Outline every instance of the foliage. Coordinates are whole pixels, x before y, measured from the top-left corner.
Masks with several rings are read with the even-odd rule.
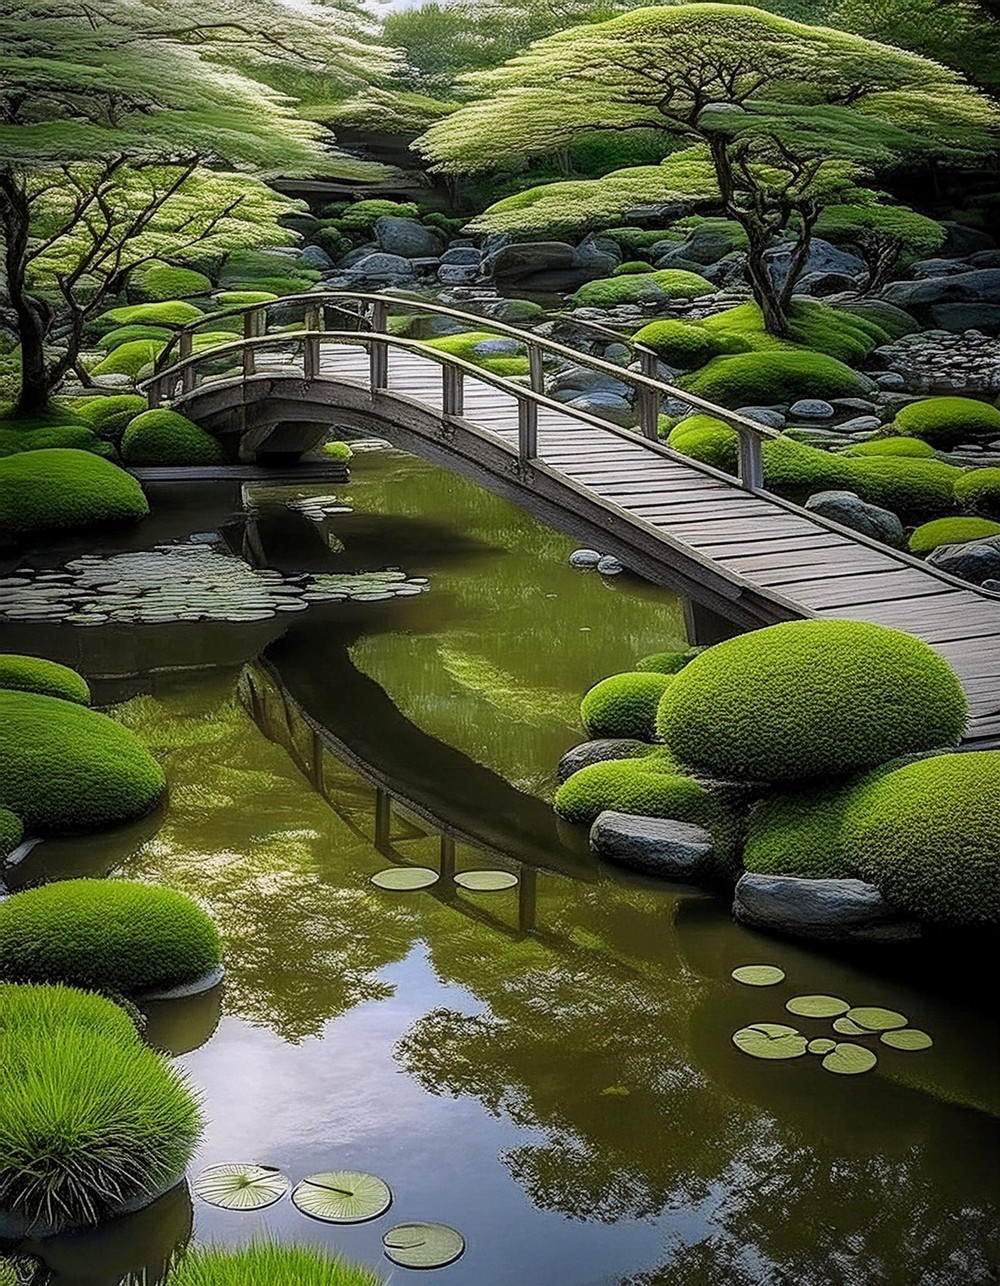
[[[703,367],[678,381],[681,388],[708,400],[728,406],[794,401],[804,397],[835,398],[863,396],[869,384],[842,362],[822,353],[805,350],[778,350],[741,353],[713,358]]]
[[[891,436],[856,443],[846,448],[842,454],[849,457],[901,457],[934,459],[935,455],[934,449],[927,442],[914,438]]]
[[[56,529],[106,526],[137,521],[149,514],[148,505],[138,482],[113,464],[89,452],[73,449],[45,449],[16,455],[0,460],[0,531],[22,535]]]
[[[335,461],[346,463],[353,457],[353,450],[347,442],[339,441],[329,441],[324,444],[324,453]]]
[[[964,730],[967,704],[960,683],[947,662],[922,641],[902,632],[863,622],[813,620],[790,622],[750,632],[716,645],[699,655],[677,675],[661,701],[658,714],[659,735],[681,762],[722,776],[767,781],[789,781],[822,776],[840,776],[875,766],[900,755],[957,744]]]
[[[55,697],[26,692],[0,691],[4,801],[31,830],[43,833],[84,831],[110,827],[148,813],[159,800],[165,785],[162,771],[135,735],[105,715]]]
[[[928,553],[939,546],[963,543],[1000,535],[1000,523],[986,518],[961,516],[936,519],[920,525],[910,535],[908,545],[910,552],[920,555]]]
[[[0,983],[0,1039],[6,1034],[14,1034],[21,1029],[46,1038],[68,1028],[81,1030],[125,1046],[136,1044],[137,1028],[133,1016],[120,1004],[102,995],[57,983],[53,984],[18,984]]]
[[[963,443],[983,439],[1000,439],[1000,409],[970,398],[944,396],[931,398],[908,404],[898,410],[892,427],[897,433],[923,439],[935,447],[946,450]]]
[[[1000,467],[975,468],[964,474],[956,481],[955,488],[956,502],[964,509],[1000,521]]]
[[[22,821],[10,810],[0,806],[0,857],[4,857],[11,853],[22,841],[24,833]]]
[[[857,878],[857,870],[846,861],[840,842],[840,825],[850,789],[839,785],[829,789],[801,789],[768,796],[754,804],[750,813],[743,853],[743,862],[746,870],[756,873],[822,879]]]
[[[166,1286],[283,1286],[285,1282],[299,1286],[382,1286],[383,1279],[378,1272],[363,1265],[351,1263],[324,1249],[290,1244],[254,1243],[242,1248],[188,1248],[166,1279]]]
[[[75,879],[58,881],[14,894],[0,905],[0,972],[8,979],[20,982],[55,983],[126,995],[174,987],[198,979],[220,963],[221,951],[218,933],[211,919],[191,898],[170,889],[123,880],[105,879]]]
[[[672,675],[653,671],[618,674],[602,680],[588,691],[581,704],[581,717],[590,737],[633,738],[652,742],[656,736],[656,713],[660,698],[672,680]]]
[[[636,671],[645,672],[656,672],[667,675],[673,675],[685,666],[700,652],[702,648],[690,648],[681,652],[668,652],[652,654],[638,660],[635,665]]]
[[[578,306],[587,306],[609,309],[621,304],[650,303],[663,303],[671,299],[686,300],[713,293],[716,288],[699,274],[679,269],[660,269],[650,273],[598,279],[584,283],[571,297],[571,301]]]
[[[121,450],[123,460],[132,465],[184,465],[220,463],[226,458],[219,440],[182,415],[168,409],[156,409],[143,412],[130,421],[122,437]]]
[[[282,254],[248,250],[229,253],[219,271],[219,280],[224,287],[268,293],[275,297],[299,292],[320,281],[321,273],[298,260]]]
[[[70,667],[38,657],[9,654],[0,654],[0,689],[6,689],[40,693],[84,705],[90,705],[90,689],[85,679]]]
[[[135,380],[143,370],[157,359],[164,347],[163,341],[157,340],[139,339],[121,343],[92,368],[91,374],[95,376],[116,375],[126,375]]]
[[[869,267],[869,288],[874,289],[885,283],[897,268],[915,260],[931,256],[944,242],[945,230],[938,222],[907,207],[888,203],[883,194],[859,187],[851,193],[851,203],[827,205],[821,212],[815,226],[815,234],[834,243],[848,243],[861,251]]]
[[[75,399],[74,406],[76,413],[90,424],[94,432],[101,438],[117,440],[121,437],[130,421],[147,409],[147,399],[137,394],[116,394]]]
[[[107,443],[102,442],[85,425],[77,423],[53,424],[40,427],[19,428],[16,421],[0,421],[0,458],[31,451],[65,448],[104,455],[108,447]]]
[[[666,364],[680,370],[689,370],[702,365],[715,356],[745,351],[749,345],[737,334],[714,333],[700,323],[675,320],[662,320],[650,323],[640,329],[633,337],[634,341],[653,349]]]
[[[330,125],[365,131],[377,130],[381,134],[414,137],[459,106],[456,102],[415,92],[371,86],[367,86],[350,99],[331,105],[320,115],[309,113],[312,118],[319,119]]]
[[[730,473],[736,474],[738,455],[738,433],[722,421],[704,414],[695,414],[682,419],[669,433],[666,440],[669,447],[693,458]]]
[[[425,341],[426,346],[453,355],[498,375],[507,376],[527,375],[529,370],[528,358],[520,352],[513,354],[493,354],[475,351],[479,346],[496,341],[503,342],[505,337],[489,331],[471,331]]]

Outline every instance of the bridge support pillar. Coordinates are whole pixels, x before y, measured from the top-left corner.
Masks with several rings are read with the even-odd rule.
[[[706,606],[690,598],[684,598],[682,602],[687,640],[690,646],[710,646],[731,637],[740,632],[733,623]]]

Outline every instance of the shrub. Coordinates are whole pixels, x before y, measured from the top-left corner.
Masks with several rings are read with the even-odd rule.
[[[0,428],[0,458],[38,450],[69,449],[102,454],[107,448],[87,426],[77,423],[45,426],[21,431],[8,422]]]
[[[745,351],[748,345],[737,335],[715,334],[699,323],[670,320],[654,321],[641,328],[633,337],[635,341],[653,349],[662,360],[670,366],[680,369],[689,370],[701,365],[715,356]]]
[[[7,808],[0,807],[0,858],[9,855],[22,842],[24,834],[23,827],[20,818]]]
[[[55,697],[26,692],[0,691],[0,756],[5,804],[21,817],[28,829],[42,833],[84,831],[110,827],[146,814],[157,802],[165,786],[162,770],[135,735],[104,714]]]
[[[934,520],[918,526],[911,534],[909,540],[909,548],[911,552],[918,555],[925,554],[942,545],[957,544],[1000,535],[1000,523],[980,517],[951,517]]]
[[[148,504],[137,481],[113,464],[89,452],[73,449],[44,449],[12,456],[0,461],[0,530],[23,534],[63,528],[82,528],[138,521],[149,513]]]
[[[935,451],[928,443],[916,438],[893,436],[894,437],[877,438],[855,444],[845,449],[842,454],[849,457],[902,457],[934,459]]]
[[[647,274],[603,278],[585,283],[569,298],[574,305],[609,309],[623,304],[650,303],[662,303],[670,299],[686,300],[714,292],[716,287],[699,274],[680,269],[661,269]]]
[[[287,1286],[374,1286],[382,1286],[383,1279],[378,1272],[364,1265],[350,1263],[321,1248],[284,1244],[256,1243],[243,1248],[193,1248],[185,1252],[167,1279],[167,1286]]]
[[[199,426],[178,413],[165,409],[146,410],[131,420],[123,436],[121,447],[123,459],[131,465],[171,465],[214,464],[224,462],[225,454],[218,440]]]
[[[703,649],[696,647],[679,652],[668,652],[653,654],[642,658],[636,662],[635,669],[641,672],[657,672],[662,674],[671,675],[675,674],[687,665]]]
[[[897,412],[893,426],[897,433],[922,439],[937,448],[946,450],[963,443],[983,439],[1000,439],[1000,409],[974,399],[959,397],[936,397],[908,404]]]
[[[90,689],[85,679],[73,669],[55,662],[36,657],[11,654],[0,654],[0,689],[18,690],[43,694],[84,705],[90,705]]]
[[[989,518],[1000,520],[1000,467],[986,467],[972,470],[962,475],[955,483],[955,499],[962,508]]]
[[[0,1095],[5,1109],[0,1114],[0,1206],[27,1221],[58,1228],[97,1224],[120,1213],[123,1206],[150,1199],[179,1178],[192,1155],[203,1127],[199,1107],[183,1076],[171,1068],[163,1056],[135,1041],[129,1045],[73,1024],[42,1034],[19,1027],[0,1032]]]
[[[736,474],[738,457],[738,433],[722,421],[704,414],[696,414],[681,420],[670,432],[666,440],[668,446],[690,457],[730,473]]]
[[[175,330],[180,329],[203,316],[203,310],[188,302],[177,299],[116,307],[102,314],[96,319],[95,325],[104,332],[116,327],[134,324],[142,324]]]
[[[698,820],[708,806],[708,792],[693,779],[679,775],[670,759],[642,757],[605,761],[589,765],[572,774],[557,790],[554,809],[567,821],[589,825],[606,809],[647,816],[675,817],[681,820]]]
[[[88,397],[78,400],[77,410],[79,415],[88,422],[94,432],[101,438],[119,440],[130,421],[147,409],[147,400],[139,394],[119,394],[115,395]]]
[[[190,268],[176,266],[155,260],[133,274],[128,288],[141,300],[158,302],[179,299],[210,293],[213,283],[205,274]]]
[[[654,267],[648,262],[639,260],[630,260],[621,263],[615,268],[612,275],[617,276],[636,275],[650,273],[655,271]]]
[[[95,346],[107,352],[112,350],[125,343],[143,340],[150,341],[158,341],[162,347],[174,332],[167,327],[142,324],[131,324],[114,328],[101,337]]]
[[[496,374],[508,376],[528,374],[529,364],[527,355],[476,353],[477,346],[492,341],[503,341],[505,337],[489,331],[469,331],[425,341],[427,347],[436,349],[461,358]]]
[[[869,768],[901,755],[957,744],[965,728],[966,702],[962,686],[946,661],[921,640],[899,631],[864,622],[808,620],[783,623],[738,636],[706,650],[679,672],[662,698],[658,713],[658,733],[681,762],[722,776],[767,781],[792,781],[824,775],[839,776]]]
[[[980,751],[920,759],[860,784],[851,794],[840,833],[847,858],[893,905],[925,921],[956,925],[996,924],[1000,916],[1000,751]]]
[[[581,704],[581,717],[590,737],[632,738],[652,742],[656,736],[656,713],[660,698],[672,681],[672,675],[656,672],[634,672],[615,675],[601,681],[588,691]]]
[[[9,979],[22,982],[55,983],[126,995],[177,986],[197,979],[218,965],[222,956],[218,933],[210,917],[190,898],[174,890],[123,880],[101,879],[71,879],[17,892],[0,905],[0,972]]]
[[[698,370],[682,378],[678,385],[685,390],[712,401],[731,406],[777,402],[792,402],[802,397],[837,398],[863,395],[870,384],[843,363],[822,353],[805,350],[778,350],[740,353],[714,358]]]
[[[324,453],[336,461],[347,463],[353,456],[353,451],[348,443],[341,441],[332,441],[324,444]]]
[[[158,340],[133,340],[121,344],[112,350],[98,363],[92,369],[92,375],[99,376],[114,374],[125,375],[135,379],[145,367],[154,362],[164,348],[164,344]]]
[[[139,1035],[134,1018],[122,1005],[105,996],[59,984],[25,984],[3,983],[0,987],[0,1040],[8,1033],[14,1035],[20,1030],[47,1037],[67,1028],[82,1029],[125,1046],[137,1043]]]

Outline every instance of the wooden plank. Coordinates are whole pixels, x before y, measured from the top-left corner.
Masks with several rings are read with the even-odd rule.
[[[863,604],[871,602],[902,604],[903,600],[922,599],[928,596],[928,577],[918,572],[898,568],[869,574],[847,575],[822,582],[806,581],[785,584],[782,592],[797,601],[814,608],[822,608],[837,604]],[[947,598],[952,588],[940,581],[936,597]]]
[[[741,575],[748,575],[758,571],[788,573],[791,580],[797,570],[806,574],[811,567],[828,567],[832,565],[842,569],[864,571],[899,564],[876,551],[849,541],[842,541],[835,544],[801,548],[794,545],[775,551],[743,551],[736,555],[723,556],[715,553],[714,560]]]
[[[762,536],[749,541],[745,540],[720,545],[713,549],[713,560],[727,567],[730,559],[747,556],[781,554],[800,551],[828,551],[839,548],[850,542],[832,532],[817,528],[815,535],[803,536]]]
[[[820,563],[802,564],[792,567],[731,568],[754,583],[768,587],[780,586],[792,597],[796,597],[795,593],[788,587],[810,581],[836,579],[838,583],[845,582],[853,576],[868,573],[880,573],[888,571],[883,561],[862,562],[856,565],[848,560],[846,553],[843,561],[830,560]]]
[[[705,521],[715,522],[721,520],[727,523],[732,520],[729,512],[730,508],[737,521],[745,516],[766,516],[772,512],[766,503],[747,498],[734,497],[727,500],[727,509],[724,514],[718,507],[719,502],[714,498],[693,496],[688,498],[680,497],[673,502],[653,505],[626,506],[617,501],[623,508],[647,521],[652,517],[670,516],[675,514],[686,521],[697,521],[696,515],[703,514]]]
[[[777,536],[798,534],[799,525],[793,521],[785,521],[768,517],[761,518],[757,517],[739,520],[715,517],[698,522],[685,521],[672,523],[667,520],[651,520],[653,525],[671,529],[671,534],[686,541],[697,549],[709,549],[713,544],[728,542],[739,536],[752,538],[770,532]]]

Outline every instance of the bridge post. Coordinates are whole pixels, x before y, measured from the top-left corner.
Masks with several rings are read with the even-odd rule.
[[[310,336],[303,339],[303,370],[305,381],[312,381],[319,374],[320,364],[320,341],[318,336]],[[304,312],[304,326],[306,331],[315,332],[323,329],[323,311],[320,305],[310,302],[306,304]]]
[[[545,393],[543,359],[543,351],[529,341],[528,348],[530,379],[530,386],[535,393]]]
[[[441,366],[442,376],[442,402],[443,414],[447,417],[461,417],[464,410],[464,372],[459,368],[446,363]]]
[[[243,331],[244,339],[252,339],[264,333],[266,326],[266,315],[263,309],[255,309],[245,313],[243,317]],[[244,347],[242,356],[243,374],[245,378],[256,374],[254,348]]]
[[[384,341],[371,341],[369,347],[370,387],[372,392],[388,387],[388,365],[389,355],[388,344]],[[372,331],[378,334],[384,334],[388,316],[388,304],[378,299],[373,305],[371,323]]]
[[[191,331],[185,330],[180,332],[179,341],[179,358],[182,362],[191,357],[193,349],[193,336]],[[196,381],[196,371],[193,365],[184,368],[181,375],[182,387],[182,392],[187,393],[193,391]]]
[[[537,404],[531,399],[524,397],[518,397],[518,450],[519,460],[524,461],[532,460],[537,457]]]
[[[764,481],[763,456],[760,437],[753,432],[740,429],[738,436],[738,477],[743,487],[752,490],[762,489]]]
[[[646,439],[653,441],[658,441],[659,397],[656,390],[644,387],[639,390],[638,404],[641,431]],[[656,352],[643,346],[637,346],[639,356],[640,372],[645,378],[656,379],[658,375],[658,364]]]

